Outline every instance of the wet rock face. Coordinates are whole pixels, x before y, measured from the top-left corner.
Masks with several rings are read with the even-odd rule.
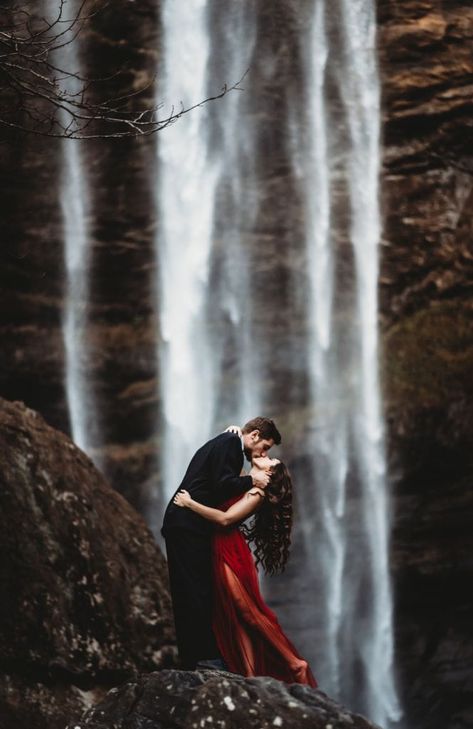
[[[383,85],[384,129],[384,162],[383,191],[385,210],[385,225],[381,283],[384,315],[390,320],[405,316],[435,300],[471,297],[470,276],[473,262],[471,205],[473,201],[473,156],[472,95],[473,57],[471,51],[471,35],[473,31],[473,9],[470,3],[457,0],[441,5],[432,1],[411,0],[401,3],[394,0],[380,0],[378,4],[380,59]]]
[[[472,56],[473,10],[470,3],[380,0],[378,4],[380,53],[383,82],[384,142],[383,200],[385,220],[381,265],[381,299],[384,328],[383,375],[387,413],[393,505],[392,564],[395,594],[396,644],[407,719],[416,728],[473,726],[471,661],[472,629],[466,616],[471,613],[472,543],[473,494],[470,485],[473,466],[473,389],[472,385],[473,349],[471,337],[473,317],[472,271],[473,195]]]
[[[473,349],[471,338],[472,316],[467,302],[459,301],[433,304],[390,327],[385,336],[385,368],[390,455],[390,469],[393,497],[393,522],[391,558],[395,595],[396,646],[407,715],[415,727],[473,727],[471,699],[473,689],[471,672],[473,636],[470,616],[472,608],[471,596],[473,540],[471,525],[473,517],[473,496],[471,488],[471,474],[473,470],[473,391],[470,374],[473,363]]]
[[[68,729],[107,729],[112,726],[116,729],[132,728],[137,729],[187,729],[191,727],[221,727],[227,729],[261,729],[277,727],[292,727],[318,729],[376,729],[374,725],[361,716],[349,712],[331,700],[323,692],[295,684],[288,685],[270,678],[244,678],[223,672],[213,671],[188,672],[166,670],[141,677],[111,690],[103,701],[91,709],[74,725],[69,722]]]
[[[65,354],[62,326],[66,288],[61,201],[63,174],[64,144],[75,145],[82,160],[82,172],[91,202],[85,223],[90,243],[89,300],[86,335],[80,365],[87,374],[87,383],[97,407],[90,425],[91,431],[100,433],[98,460],[117,489],[142,511],[146,501],[140,488],[155,467],[151,453],[156,454],[156,323],[153,318],[155,292],[152,288],[154,216],[153,183],[155,148],[154,136],[141,139],[105,139],[81,142],[29,136],[2,127],[0,150],[0,209],[4,223],[0,256],[0,394],[11,400],[20,400],[42,413],[49,423],[67,433],[71,432],[65,390]],[[92,84],[92,90],[102,98],[133,93],[148,85],[147,93],[134,96],[128,108],[152,107],[158,52],[159,3],[145,1],[135,4],[119,0],[110,8],[92,2],[87,12],[96,12],[79,35],[82,54],[82,73],[93,78],[109,77],[107,83]]]
[[[50,700],[37,699],[47,713],[53,705],[84,704],[82,692],[90,697],[139,670],[153,670],[174,661],[174,638],[165,562],[142,518],[107,484],[88,458],[75,447],[67,437],[47,426],[39,415],[21,404],[0,402],[0,592],[0,662],[5,679],[0,682],[0,716],[12,716],[11,727],[17,711],[22,721],[39,696],[50,696]],[[27,726],[42,728],[44,717],[40,707],[37,718]],[[58,726],[63,713],[52,717],[47,729]]]

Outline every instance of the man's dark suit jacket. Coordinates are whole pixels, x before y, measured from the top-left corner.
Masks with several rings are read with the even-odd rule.
[[[243,453],[240,437],[232,433],[222,433],[206,443],[195,453],[189,465],[183,480],[176,492],[182,489],[187,490],[195,501],[215,508],[228,499],[243,493],[252,488],[252,480],[250,476],[240,476],[243,463]],[[173,502],[174,494],[165,512],[162,530],[164,538],[175,529],[184,529],[203,534],[210,534],[214,524],[189,509],[177,506]]]

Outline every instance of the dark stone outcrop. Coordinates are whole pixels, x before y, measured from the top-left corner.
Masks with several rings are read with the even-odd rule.
[[[390,323],[440,300],[473,300],[471,275],[473,260],[471,207],[473,202],[473,57],[471,50],[473,31],[473,9],[470,3],[457,0],[441,5],[433,0],[409,0],[401,4],[395,0],[379,0],[379,43],[382,78],[384,118],[384,157],[383,190],[385,213],[381,286],[383,300],[382,313]]]
[[[471,487],[473,468],[473,391],[470,374],[473,366],[472,315],[466,303],[449,301],[432,304],[390,327],[385,338],[386,355],[385,366],[390,442],[390,466],[394,496],[394,511],[391,559],[395,588],[396,645],[401,672],[407,715],[416,727],[447,727],[451,729],[473,726],[472,691],[473,640],[471,587],[473,570],[473,493]]]
[[[471,213],[473,201],[473,9],[470,3],[459,0],[441,4],[428,0],[379,0],[379,44],[383,85],[384,141],[383,201],[385,218],[382,252],[381,303],[384,328],[383,375],[386,402],[393,497],[392,564],[395,592],[396,646],[408,723],[417,729],[473,727],[472,627],[470,586],[473,574],[473,492],[470,485],[473,468],[473,342],[471,334],[473,323],[473,217]]]
[[[288,685],[270,678],[242,678],[225,672],[209,671],[189,672],[165,670],[145,676],[141,676],[110,691],[103,701],[91,709],[75,724],[69,723],[68,729],[174,729],[188,729],[200,727],[230,729],[272,729],[276,727],[318,729],[375,729],[375,725],[335,703],[323,692],[296,684]]]
[[[1,400],[0,405],[0,644],[0,713],[2,729],[63,729],[66,716],[91,704],[105,690],[138,671],[149,671],[174,663],[174,638],[165,562],[142,518],[107,484],[88,458],[63,434],[46,425],[41,416],[19,404]]]

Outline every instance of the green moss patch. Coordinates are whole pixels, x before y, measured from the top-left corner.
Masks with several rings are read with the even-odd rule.
[[[389,329],[384,335],[382,372],[387,408],[438,408],[447,407],[455,400],[469,398],[473,390],[473,302],[460,301],[436,302],[427,308],[414,313]]]

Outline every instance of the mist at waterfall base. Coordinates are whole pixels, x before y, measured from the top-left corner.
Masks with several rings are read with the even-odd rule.
[[[292,554],[285,574],[264,582],[264,592],[288,633],[311,664],[321,689],[386,728],[400,726],[401,714],[395,684],[389,561],[389,488],[385,470],[382,411],[377,369],[377,304],[378,246],[381,230],[378,199],[379,147],[379,85],[376,68],[374,7],[370,0],[305,3],[301,6],[297,57],[299,82],[281,89],[281,59],[275,58],[264,32],[265,10],[261,1],[223,7],[217,1],[189,0],[185,5],[169,1],[161,4],[162,57],[158,70],[157,100],[189,106],[241,77],[248,67],[243,92],[233,91],[220,101],[192,112],[156,137],[156,157],[152,165],[156,219],[155,251],[156,363],[160,408],[155,420],[161,443],[160,482],[147,517],[157,534],[166,502],[178,485],[192,453],[205,440],[231,422],[242,423],[258,413],[273,416],[283,434],[283,446],[275,453],[288,463],[294,478],[296,508]],[[86,327],[88,255],[86,241],[87,188],[80,155],[65,144],[63,203],[67,279],[64,318],[68,404],[73,438],[90,454],[95,446],[85,421],[94,411],[93,394],[89,391],[82,333]]]

